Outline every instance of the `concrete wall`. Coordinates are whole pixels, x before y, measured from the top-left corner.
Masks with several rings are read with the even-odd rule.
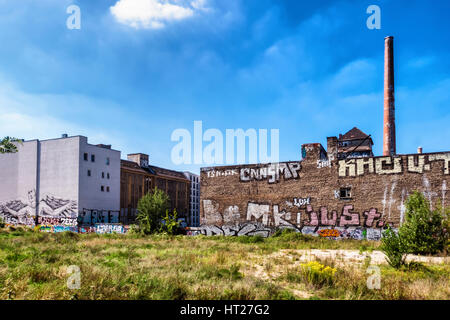
[[[46,140],[41,141],[37,140],[28,141],[18,145],[18,153],[0,155],[0,215],[7,223],[31,225],[37,224],[48,225],[76,226],[86,209],[95,209],[110,215],[109,211],[114,211],[117,218],[120,208],[120,152],[88,144],[86,137],[80,136]],[[112,222],[101,217],[101,219],[96,218],[94,222]],[[89,154],[88,161],[84,161],[84,152]],[[95,162],[91,162],[90,154],[95,154]],[[91,177],[87,176],[87,169],[91,170]],[[109,165],[106,164],[106,158],[109,158]],[[102,184],[105,191],[100,190]]]
[[[120,211],[120,151],[103,148],[88,144],[87,139],[83,138],[80,142],[80,150],[79,157],[80,165],[79,178],[80,184],[79,188],[80,200],[80,209],[89,209]],[[88,160],[84,161],[84,153],[88,153]],[[95,162],[91,161],[91,155],[95,155]],[[89,169],[91,172],[91,176],[86,175]],[[107,163],[107,158],[109,158],[109,166]],[[101,191],[101,186],[103,186],[104,191]]]
[[[79,145],[80,137],[69,137],[71,138],[45,140],[40,142],[39,163],[37,195],[39,199],[39,216],[44,217],[60,219],[70,219],[73,225],[78,215],[78,208],[79,200],[78,189]]]
[[[37,156],[39,147],[39,143],[36,139],[22,144],[18,144],[18,148],[19,152],[12,154],[0,154],[0,216],[6,222],[12,224],[33,224],[38,208],[36,199],[37,181],[37,169],[38,161]]]
[[[447,188],[450,184],[450,153],[404,155],[395,157],[377,157],[343,160],[334,160],[324,159],[320,148],[314,145],[305,145],[306,156],[304,160],[296,162],[287,162],[271,165],[249,165],[201,168],[201,213],[202,233],[209,234],[240,235],[251,234],[269,235],[277,228],[290,228],[303,233],[334,238],[379,239],[383,228],[388,223],[398,227],[404,219],[406,197],[415,190],[423,192],[434,208],[440,201],[448,206],[450,202],[450,193]],[[350,195],[342,197],[341,190],[349,187]]]

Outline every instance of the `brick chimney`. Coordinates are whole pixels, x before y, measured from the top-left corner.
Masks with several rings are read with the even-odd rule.
[[[389,156],[396,154],[395,120],[395,109],[394,86],[394,66],[393,43],[393,36],[385,37],[385,54],[384,77],[384,125],[383,148],[383,156]]]

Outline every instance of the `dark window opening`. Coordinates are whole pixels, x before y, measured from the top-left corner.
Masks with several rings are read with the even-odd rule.
[[[88,153],[84,153],[84,161],[88,161]]]
[[[106,189],[107,192],[111,192],[110,191],[109,185]]]
[[[91,156],[91,161],[94,162],[95,162],[95,156],[93,153]]]
[[[91,176],[91,170],[87,170],[87,176]]]
[[[340,188],[340,198],[343,199],[347,199],[351,198],[351,188],[349,187],[345,187],[347,188]]]
[[[102,178],[106,177],[105,176],[104,172],[102,172]]]
[[[104,192],[104,186],[101,186],[101,191]]]

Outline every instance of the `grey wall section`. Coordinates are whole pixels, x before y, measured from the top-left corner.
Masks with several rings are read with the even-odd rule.
[[[38,140],[34,140],[18,145],[18,152],[13,154],[4,154],[0,155],[0,216],[6,222],[12,224],[33,224],[37,211],[36,191],[37,173],[37,160]]]
[[[78,193],[79,143],[80,137],[70,137],[70,138],[41,141],[40,146],[39,173],[38,185],[39,207],[39,216],[43,216],[59,218],[77,218],[79,197]]]
[[[6,223],[32,225],[36,224],[73,226],[77,225],[79,216],[85,209],[102,211],[120,211],[120,151],[104,148],[89,144],[86,137],[78,136],[65,138],[53,139],[41,141],[37,140],[28,141],[18,145],[18,153],[0,155],[0,215]],[[84,161],[84,153],[88,153],[88,161]],[[95,162],[91,162],[91,155],[95,155]],[[87,170],[91,170],[91,176],[87,175]]]
[[[86,139],[80,140],[79,167],[79,193],[80,197],[79,204],[80,210],[85,209],[120,211],[120,151],[103,148],[88,144]],[[84,153],[88,153],[88,160],[84,161]],[[91,162],[91,155],[95,155],[95,161]],[[91,173],[90,177],[87,173],[89,169]],[[109,165],[106,163],[109,157]],[[104,187],[102,192],[101,189],[102,185]]]

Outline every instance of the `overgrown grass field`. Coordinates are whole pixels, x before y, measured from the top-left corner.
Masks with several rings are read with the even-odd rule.
[[[370,261],[360,264],[354,263],[342,264],[330,259],[307,263],[297,263],[302,249],[356,249],[362,253],[377,250],[379,242],[350,240],[335,241],[311,237],[293,233],[265,239],[258,237],[196,237],[158,235],[148,236],[111,234],[107,235],[63,233],[51,234],[18,229],[14,231],[3,229],[0,233],[0,299],[314,299],[450,299],[450,266],[446,264],[417,264],[413,267],[396,270],[386,265],[381,265],[381,289],[368,289],[366,282],[369,275],[366,271]],[[81,269],[81,285],[79,289],[68,289],[67,282],[70,275],[66,269],[73,264]],[[285,256],[286,248],[290,254]]]

